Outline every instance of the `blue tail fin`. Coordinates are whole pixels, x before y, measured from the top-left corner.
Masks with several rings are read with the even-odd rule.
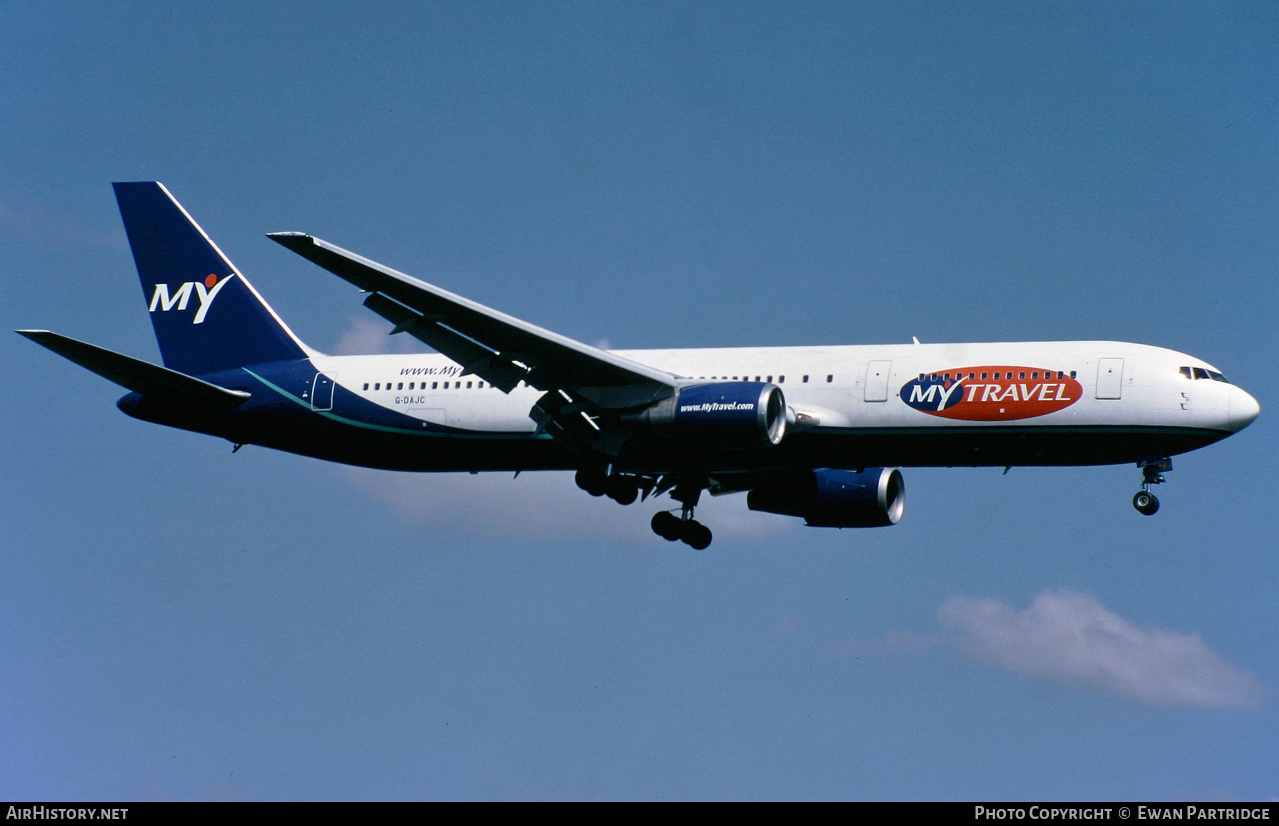
[[[158,182],[113,183],[165,367],[190,375],[197,375],[258,363],[305,358],[307,354],[302,344],[164,187]]]

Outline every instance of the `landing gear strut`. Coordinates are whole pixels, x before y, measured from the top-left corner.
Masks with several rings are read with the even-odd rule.
[[[1133,506],[1140,513],[1147,516],[1155,515],[1159,508],[1159,499],[1148,489],[1153,485],[1165,482],[1162,472],[1171,472],[1173,466],[1169,457],[1158,460],[1137,463],[1143,473],[1142,489],[1133,496]]]
[[[662,511],[655,514],[651,522],[652,529],[656,534],[669,541],[681,541],[696,550],[704,550],[711,544],[712,534],[709,528],[693,519],[694,508],[700,496],[701,486],[680,484],[672,493],[672,497],[683,504],[679,517],[673,511]]]
[[[656,534],[669,541],[681,541],[697,550],[704,550],[712,543],[711,530],[693,518],[694,509],[706,484],[706,479],[701,477],[692,482],[680,480],[671,491],[671,496],[682,505],[678,515],[672,511],[662,511],[654,515],[650,524]],[[660,479],[639,474],[616,473],[612,465],[604,466],[584,466],[576,472],[575,481],[577,486],[593,496],[607,496],[622,505],[632,504],[642,495],[646,498],[653,493],[656,484],[658,495],[667,489],[665,484],[659,485]]]

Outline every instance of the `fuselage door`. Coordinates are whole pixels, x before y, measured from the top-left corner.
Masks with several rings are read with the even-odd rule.
[[[317,373],[314,379],[311,395],[312,410],[323,411],[332,410],[335,386],[335,374]]]
[[[1122,358],[1103,358],[1099,360],[1095,397],[1099,399],[1117,399],[1121,398],[1124,361]]]
[[[869,402],[886,402],[888,397],[888,385],[891,367],[891,361],[885,360],[876,360],[868,364],[864,389],[864,401]]]

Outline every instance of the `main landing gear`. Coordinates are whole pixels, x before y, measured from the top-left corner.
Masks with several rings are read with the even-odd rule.
[[[674,485],[671,496],[682,505],[679,515],[671,511],[657,512],[651,522],[653,532],[669,541],[681,541],[697,550],[703,550],[711,545],[712,535],[711,530],[693,518],[694,509],[706,484],[704,478],[692,483],[682,481]],[[594,496],[607,496],[622,505],[632,504],[639,498],[655,492],[659,494],[667,490],[667,484],[650,477],[609,472],[610,468],[583,467],[576,472],[575,480],[578,487]]]
[[[681,541],[696,550],[705,550],[712,542],[712,533],[708,527],[691,518],[691,508],[684,508],[682,516],[677,516],[673,511],[661,511],[654,515],[651,522],[652,529],[659,536],[669,541]]]
[[[622,505],[632,504],[641,494],[641,481],[636,477],[616,473],[610,474],[600,470],[584,468],[578,470],[575,477],[576,485],[593,496],[607,496]]]
[[[1157,460],[1138,462],[1138,466],[1142,469],[1143,475],[1142,489],[1133,496],[1133,506],[1140,513],[1147,516],[1155,515],[1159,508],[1159,499],[1148,489],[1153,485],[1165,482],[1162,473],[1172,471],[1172,464],[1169,457]]]
[[[651,522],[651,527],[656,534],[669,541],[681,541],[696,550],[704,550],[711,544],[712,536],[710,529],[693,518],[694,509],[700,497],[703,485],[695,483],[680,482],[671,493],[672,497],[682,504],[681,513],[677,517],[673,511],[663,511],[655,514]]]

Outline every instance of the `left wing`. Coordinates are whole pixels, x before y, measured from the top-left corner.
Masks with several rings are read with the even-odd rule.
[[[363,304],[395,325],[393,333],[407,332],[463,366],[465,374],[472,373],[508,393],[522,381],[543,391],[569,394],[561,408],[575,406],[582,399],[601,410],[621,410],[638,407],[669,397],[681,383],[680,377],[590,346],[536,326],[454,294],[299,231],[268,233],[269,238],[370,293]]]

